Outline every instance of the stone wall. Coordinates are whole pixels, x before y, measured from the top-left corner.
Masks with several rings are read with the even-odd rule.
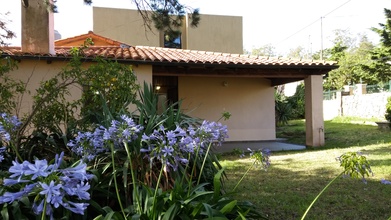
[[[353,116],[365,118],[373,118],[384,119],[384,116],[386,108],[387,99],[391,94],[390,92],[381,92],[383,93],[363,94],[358,94],[346,96],[337,95],[337,98],[333,100],[324,100],[323,104],[324,112],[324,119],[329,120],[337,116]]]

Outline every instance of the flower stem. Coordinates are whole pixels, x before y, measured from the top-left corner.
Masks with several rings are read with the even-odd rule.
[[[131,173],[133,186],[133,195],[137,196],[136,197],[135,199],[137,204],[136,206],[138,210],[138,213],[141,214],[141,204],[140,204],[138,191],[137,180],[134,173],[133,165],[130,153],[127,142],[123,142],[124,144],[125,149],[127,153],[128,158],[130,166]]]
[[[113,173],[114,183],[116,191],[117,198],[120,206],[121,211],[124,217],[124,219],[126,219],[126,215],[124,211],[123,204],[122,206],[121,198],[119,193],[117,181],[116,176],[115,160],[114,153],[114,148],[113,144],[110,144],[111,150],[112,163],[113,169]]]
[[[199,151],[201,146],[198,146],[194,160],[192,169],[189,182],[188,195],[186,196],[189,196],[190,195],[192,180],[194,173],[198,157]]]
[[[47,196],[45,196],[45,198],[43,199],[45,199],[44,203],[43,212],[42,210],[41,220],[45,220],[46,216],[47,200],[46,202]]]
[[[304,214],[303,215],[301,219],[302,220],[304,220],[307,214],[311,208],[321,195],[322,193],[326,191],[326,190],[335,180],[341,176],[344,172],[341,172],[341,173],[328,183],[323,189],[315,198],[312,202],[308,207]]]
[[[242,181],[246,175],[247,175],[250,170],[254,165],[256,162],[255,160],[246,171],[238,182],[233,189],[234,192],[236,189]]]
[[[205,163],[209,153],[210,148],[212,143],[209,143],[208,148],[204,157],[204,158],[200,171],[197,183],[197,185],[199,184],[202,174]]]

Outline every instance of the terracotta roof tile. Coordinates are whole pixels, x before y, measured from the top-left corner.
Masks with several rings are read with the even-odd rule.
[[[139,61],[148,62],[176,63],[199,64],[221,64],[246,66],[250,65],[255,66],[277,66],[326,66],[335,67],[336,62],[324,61],[300,60],[272,57],[256,56],[233,54],[213,52],[192,50],[174,49],[156,47],[140,46],[123,48],[119,46],[92,46],[83,50],[85,58],[94,58],[99,56],[106,58],[114,59],[124,61],[135,62]],[[6,47],[0,48],[0,54],[21,57],[42,57],[65,58],[70,58],[71,56],[70,51],[71,47],[63,47],[55,47],[56,55],[32,53],[26,53],[22,52],[20,47]]]

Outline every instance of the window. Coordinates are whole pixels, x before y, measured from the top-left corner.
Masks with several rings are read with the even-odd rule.
[[[182,48],[181,39],[181,35],[180,33],[176,34],[169,34],[165,33],[164,36],[164,47],[167,48],[173,48],[180,49]]]

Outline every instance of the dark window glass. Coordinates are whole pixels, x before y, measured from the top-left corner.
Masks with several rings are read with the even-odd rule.
[[[180,49],[182,48],[181,41],[181,34],[179,34],[175,36],[171,36],[167,34],[165,34],[164,37],[164,47],[167,48],[173,48]]]

